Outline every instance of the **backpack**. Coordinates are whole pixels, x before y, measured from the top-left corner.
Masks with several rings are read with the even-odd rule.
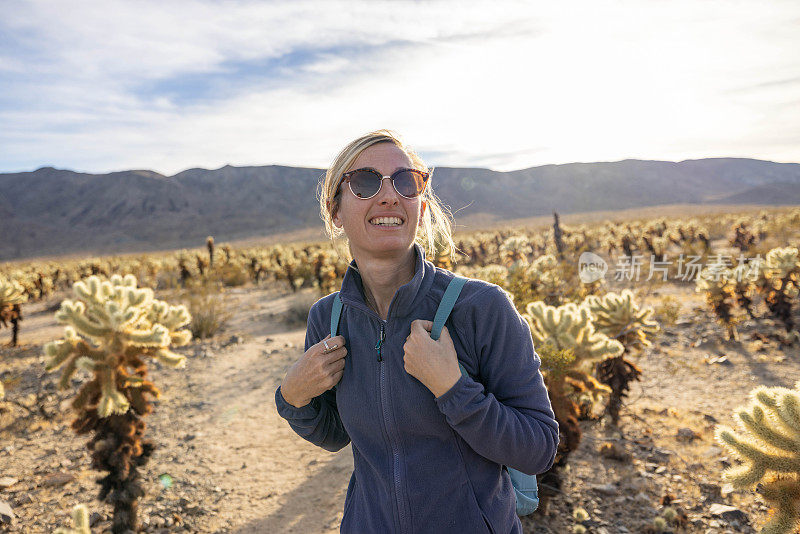
[[[514,488],[516,499],[516,513],[520,516],[529,515],[537,509],[539,502],[536,475],[528,475],[506,466],[502,467],[507,470]],[[461,276],[455,275],[448,286],[436,312],[431,333],[432,339],[438,340],[445,322],[450,314],[463,286],[467,279]],[[335,337],[338,333],[338,325],[343,304],[338,293],[334,299],[331,320],[331,337]],[[464,376],[469,376],[459,361],[459,368]]]

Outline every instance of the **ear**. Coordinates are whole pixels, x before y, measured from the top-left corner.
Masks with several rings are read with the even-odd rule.
[[[332,220],[334,224],[337,228],[342,228],[342,223],[339,214],[338,206],[336,206],[334,202],[329,200],[328,202],[329,210],[330,212],[330,206],[333,206],[333,212],[331,215]]]

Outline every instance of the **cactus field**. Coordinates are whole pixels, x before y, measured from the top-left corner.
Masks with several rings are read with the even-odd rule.
[[[240,246],[211,236],[192,249],[120,256],[51,259],[0,263],[0,531],[32,533],[71,532],[337,533],[353,461],[350,446],[333,454],[300,439],[277,413],[273,395],[290,365],[302,354],[308,309],[317,299],[338,289],[348,264],[327,242]],[[541,503],[538,512],[521,519],[527,533],[800,533],[800,208],[744,209],[728,213],[601,220],[517,225],[454,234],[459,258],[427,254],[437,266],[504,287],[530,328],[561,433],[555,466],[539,478]]]

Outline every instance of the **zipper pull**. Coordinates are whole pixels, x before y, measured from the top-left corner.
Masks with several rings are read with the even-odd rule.
[[[382,356],[381,352],[382,350],[381,348],[382,342],[385,338],[384,326],[381,323],[380,335],[379,339],[376,345],[377,355],[377,361],[380,362],[382,361]]]

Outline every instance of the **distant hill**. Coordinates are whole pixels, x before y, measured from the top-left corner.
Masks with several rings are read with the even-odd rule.
[[[326,170],[271,165],[256,167],[223,167],[216,170],[190,169],[169,177],[151,171],[135,170],[98,175],[46,167],[30,172],[0,174],[0,260],[64,253],[114,253],[200,246],[208,234],[220,241],[249,238],[321,227],[315,187]],[[498,172],[480,168],[436,167],[432,181],[436,195],[454,211],[459,224],[470,220],[499,221],[550,214],[554,209],[563,214],[684,203],[724,203],[785,205],[800,203],[800,164],[736,158],[714,158],[676,162],[632,160],[540,166],[511,172]]]

